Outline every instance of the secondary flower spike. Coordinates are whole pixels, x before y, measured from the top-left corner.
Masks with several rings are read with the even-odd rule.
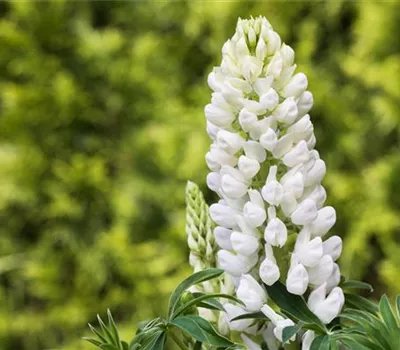
[[[214,230],[215,240],[220,249],[217,255],[219,265],[236,281],[237,295],[248,307],[247,312],[259,311],[264,301],[263,284],[271,285],[280,279],[290,293],[302,295],[308,291],[318,290],[318,303],[312,302],[314,312],[324,322],[330,321],[339,313],[343,304],[339,286],[340,272],[336,262],[341,252],[341,239],[335,236],[327,240],[323,239],[335,223],[337,215],[333,207],[325,206],[326,192],[321,183],[326,172],[326,165],[315,148],[316,140],[309,112],[313,104],[313,94],[307,90],[308,82],[305,73],[296,73],[295,54],[291,47],[283,43],[268,21],[262,17],[246,20],[239,19],[235,34],[223,45],[221,65],[214,68],[208,77],[208,84],[213,91],[210,104],[205,107],[208,133],[212,141],[206,160],[210,172],[207,177],[208,187],[220,197],[219,202],[211,205],[210,216],[217,226]],[[252,292],[255,298],[253,303],[247,299]],[[325,305],[329,305],[329,312],[321,312]]]

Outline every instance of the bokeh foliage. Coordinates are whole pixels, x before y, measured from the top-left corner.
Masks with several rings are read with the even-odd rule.
[[[0,349],[89,349],[78,337],[85,333],[86,322],[93,322],[96,314],[110,308],[128,340],[132,335],[136,321],[158,313],[177,280],[189,271],[184,231],[184,187],[187,179],[197,182],[204,188],[206,169],[204,158],[209,142],[205,132],[203,108],[210,98],[205,76],[219,62],[221,45],[233,33],[237,17],[265,15],[288,44],[295,48],[298,67],[307,74],[316,102],[311,114],[316,127],[317,147],[329,166],[326,180],[329,202],[337,208],[338,222],[333,232],[344,237],[345,249],[341,262],[343,272],[376,285],[376,294],[386,291],[392,294],[400,292],[400,133],[400,2],[225,2],[192,1],[184,2],[93,2],[79,1],[25,2],[0,2]]]

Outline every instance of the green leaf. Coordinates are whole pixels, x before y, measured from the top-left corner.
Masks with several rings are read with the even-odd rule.
[[[114,344],[118,344],[119,348],[121,346],[120,339],[117,327],[115,323],[111,313],[109,309],[108,308],[107,312],[109,328],[111,329],[111,333],[112,335],[114,340]]]
[[[99,315],[97,315],[97,318],[101,328],[102,332],[102,333],[107,340],[109,340],[106,342],[115,345],[113,337],[111,333],[108,329],[107,327]]]
[[[87,337],[83,337],[82,339],[98,347],[100,347],[100,346],[102,343],[94,339]]]
[[[211,323],[204,319],[198,316],[194,315],[190,315],[186,316],[181,316],[168,323],[179,328],[190,335],[196,340],[210,345],[219,346],[230,346],[234,344],[228,339],[218,334],[211,324]]]
[[[101,347],[100,348],[104,350],[119,350],[115,345],[111,344],[103,344],[99,346]]]
[[[94,327],[90,324],[88,324],[89,327],[92,332],[100,339],[102,343],[106,343],[108,342],[106,338]]]
[[[182,293],[192,286],[199,283],[215,278],[223,274],[225,272],[221,269],[213,268],[211,269],[203,270],[193,274],[187,278],[182,282],[177,287],[172,294],[169,302],[168,313],[169,318],[175,310],[177,306]]]
[[[398,325],[394,314],[389,301],[386,295],[383,295],[380,301],[379,305],[379,309],[382,317],[386,325],[390,331],[394,331],[398,329]]]
[[[121,342],[122,346],[122,349],[125,350],[129,350],[129,346],[127,342],[123,341]]]
[[[283,330],[282,335],[282,343],[284,344],[289,341],[290,338],[298,333],[302,327],[302,324],[297,324],[297,325],[285,327]]]
[[[330,344],[329,346],[330,340],[330,339],[328,335],[318,335],[313,341],[310,347],[310,350],[329,350]]]
[[[205,294],[191,300],[185,304],[181,306],[176,310],[175,311],[170,318],[173,319],[177,317],[184,312],[194,306],[197,306],[200,302],[211,299],[222,298],[231,300],[239,303],[243,305],[244,305],[240,300],[233,296],[225,294]]]
[[[342,289],[356,289],[367,290],[370,292],[374,291],[373,290],[372,286],[369,284],[364,282],[352,280],[346,280],[348,281],[344,281],[341,285]]]
[[[268,294],[271,298],[279,307],[283,311],[300,321],[307,323],[312,323],[318,326],[322,332],[326,332],[326,327],[321,322],[318,318],[308,307],[306,303],[302,297],[289,293],[286,288],[282,283],[278,281],[274,284],[272,286],[268,286],[264,284],[267,290]]]
[[[347,293],[345,293],[345,305],[350,307],[356,309],[364,310],[373,314],[376,314],[378,311],[378,306],[374,303],[367,299],[358,295],[351,294]]]
[[[193,350],[201,350],[202,348],[202,343],[198,341],[196,341],[195,346],[194,344]]]
[[[396,306],[398,319],[400,322],[400,296],[399,294],[396,298]]]
[[[230,320],[230,321],[234,321],[246,319],[260,319],[269,320],[269,319],[265,314],[260,311],[258,312],[248,313],[240,315]]]

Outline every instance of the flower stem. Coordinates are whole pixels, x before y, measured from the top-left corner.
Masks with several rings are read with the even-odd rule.
[[[185,350],[189,350],[189,349],[181,340],[177,335],[172,332],[170,332],[170,334],[175,343],[179,346],[180,349]]]

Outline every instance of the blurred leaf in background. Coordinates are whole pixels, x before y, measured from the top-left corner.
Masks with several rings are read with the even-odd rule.
[[[377,294],[399,292],[400,264],[400,155],[399,151],[400,107],[400,15],[400,2],[208,2],[204,1],[170,2],[117,2],[63,1],[0,2],[0,349],[90,349],[81,339],[87,322],[93,322],[97,313],[110,308],[128,340],[133,336],[136,321],[158,314],[167,294],[189,269],[184,230],[184,187],[188,178],[204,186],[206,170],[204,158],[208,146],[203,109],[211,97],[206,82],[207,73],[219,62],[222,44],[232,35],[238,17],[265,15],[285,41],[295,49],[298,68],[307,74],[316,102],[311,114],[315,125],[319,150],[328,165],[326,181],[329,202],[337,208],[338,222],[332,233],[343,236],[345,249],[341,262],[344,274],[373,283]]]

